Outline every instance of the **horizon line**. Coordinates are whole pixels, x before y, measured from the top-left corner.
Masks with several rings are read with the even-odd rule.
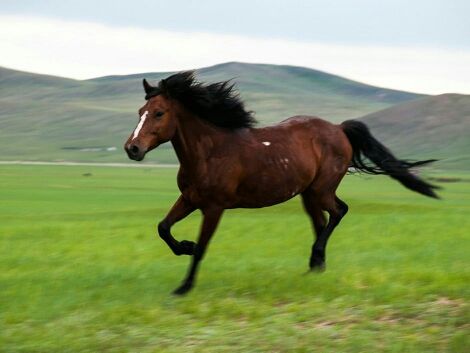
[[[330,72],[300,65],[282,64],[274,64],[258,62],[229,61],[223,62],[191,69],[189,71],[193,70],[197,73],[199,71],[225,65],[233,64],[250,65],[260,65],[282,67],[287,67],[300,68],[318,72],[367,86],[392,91],[425,96],[431,96],[447,94],[457,94],[466,95],[465,93],[453,92],[447,92],[436,94],[432,94],[406,90],[398,89],[382,86],[375,85]],[[158,74],[172,74],[189,70],[154,71],[137,72],[120,74],[109,74],[101,76],[96,76],[88,78],[77,78],[52,74],[43,72],[38,72],[26,70],[0,65],[0,68],[6,69],[11,71],[15,71],[27,74],[52,77],[62,79],[82,82],[117,77],[121,77]]]

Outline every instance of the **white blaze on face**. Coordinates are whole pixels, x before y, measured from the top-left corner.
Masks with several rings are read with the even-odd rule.
[[[148,113],[146,110],[140,118],[139,124],[137,126],[133,134],[133,136],[132,140],[134,140],[138,135],[139,134],[142,127],[147,117]]]
[[[264,141],[264,142],[261,143],[265,145],[266,146],[268,146],[272,143],[268,141]]]

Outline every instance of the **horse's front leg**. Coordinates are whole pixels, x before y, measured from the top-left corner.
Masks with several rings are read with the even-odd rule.
[[[172,293],[179,295],[185,294],[187,292],[193,287],[196,273],[200,262],[202,259],[208,244],[215,231],[223,212],[222,208],[203,209],[203,220],[201,229],[197,244],[196,245],[189,270],[187,275],[181,286]]]
[[[158,225],[158,231],[159,235],[166,243],[174,253],[176,255],[190,255],[194,254],[194,250],[196,245],[194,242],[185,240],[181,241],[177,241],[172,235],[170,230],[173,225],[174,224],[187,216],[195,210],[195,207],[191,205],[188,201],[184,199],[181,194],[180,196],[167,215]]]

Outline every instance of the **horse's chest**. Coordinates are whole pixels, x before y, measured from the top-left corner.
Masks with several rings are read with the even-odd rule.
[[[212,158],[205,163],[200,163],[197,168],[189,170],[187,169],[180,170],[178,177],[178,185],[184,197],[197,207],[202,208],[209,205],[217,205],[223,207],[230,207],[236,196],[236,191],[240,181],[240,163],[228,158]]]

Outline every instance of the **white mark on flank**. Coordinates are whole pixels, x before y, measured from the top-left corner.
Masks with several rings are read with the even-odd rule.
[[[134,140],[138,135],[147,117],[148,113],[146,110],[140,118],[139,124],[137,126],[134,132],[132,140]]]
[[[261,143],[265,145],[266,146],[268,146],[272,143],[268,141],[264,141],[264,142]]]
[[[289,159],[287,158],[285,158],[284,161],[287,165],[289,163]]]

